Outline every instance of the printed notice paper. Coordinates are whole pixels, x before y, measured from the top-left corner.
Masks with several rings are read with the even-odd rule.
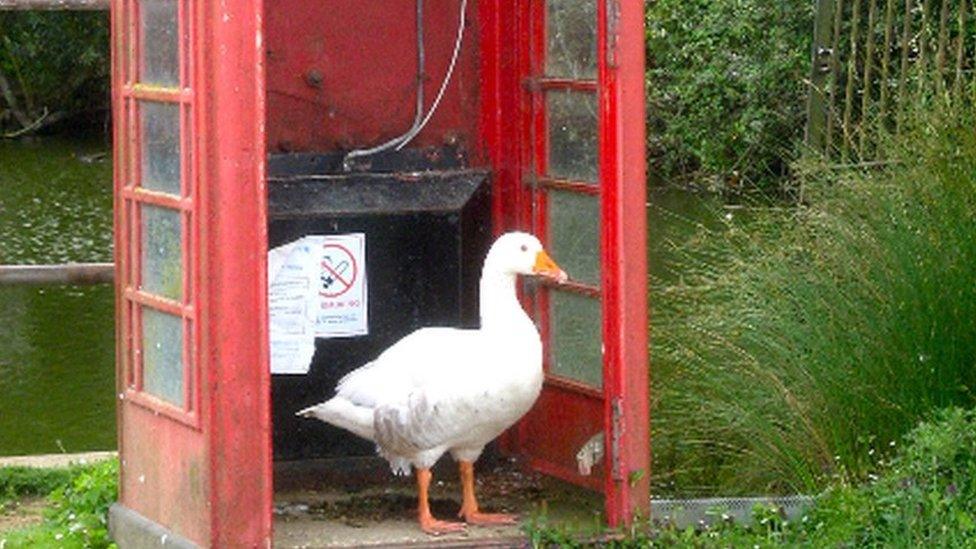
[[[268,262],[271,369],[272,374],[304,374],[308,372],[315,347],[314,338],[350,337],[368,334],[366,269],[365,260],[365,235],[360,233],[341,235],[320,235],[308,236],[269,251]]]

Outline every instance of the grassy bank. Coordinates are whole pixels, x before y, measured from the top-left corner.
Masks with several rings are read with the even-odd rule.
[[[935,414],[932,419],[917,426],[906,437],[899,439],[893,458],[878,464],[878,476],[857,487],[837,480],[818,499],[817,505],[795,522],[786,521],[775,509],[755,509],[753,525],[742,525],[723,520],[718,513],[712,527],[680,530],[664,525],[651,529],[638,528],[613,535],[600,542],[582,542],[575,532],[535,525],[528,530],[533,547],[587,547],[591,546],[704,548],[750,547],[943,547],[950,548],[973,547],[976,534],[976,411],[953,408]]]
[[[836,478],[854,482],[868,477],[902,434],[933,410],[952,405],[972,405],[976,370],[976,182],[976,140],[973,109],[938,109],[932,106],[908,124],[900,136],[889,138],[883,155],[892,163],[869,171],[840,171],[809,162],[801,171],[808,204],[798,208],[755,214],[746,225],[730,214],[718,227],[697,227],[693,237],[671,243],[669,277],[652,278],[653,425],[655,488],[657,494],[816,493]]]

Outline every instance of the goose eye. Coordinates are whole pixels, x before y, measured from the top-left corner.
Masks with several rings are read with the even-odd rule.
[[[522,252],[527,252],[528,250],[528,249],[527,245],[523,244],[520,248]]]

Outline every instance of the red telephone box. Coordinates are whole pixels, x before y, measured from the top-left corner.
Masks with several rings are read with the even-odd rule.
[[[280,155],[342,154],[387,141],[411,125],[416,82],[414,9],[424,28],[426,109],[443,94],[429,122],[401,153],[412,158],[442,158],[447,150],[458,168],[483,170],[490,183],[490,220],[495,234],[516,228],[536,232],[572,279],[566,283],[523,287],[526,304],[538,322],[546,345],[547,382],[533,411],[505,437],[502,447],[540,471],[605,493],[608,522],[624,524],[648,508],[649,444],[646,296],[643,1],[637,0],[471,0],[460,26],[460,0],[440,1],[424,8],[417,0],[282,0],[268,4],[255,0],[112,0],[112,32],[118,340],[117,369],[121,476],[119,502],[111,510],[112,533],[123,543],[157,542],[216,547],[271,545],[274,454],[271,376],[268,357],[267,258],[269,243],[268,167]],[[590,477],[578,474],[575,456],[580,447],[602,432],[606,457]],[[443,76],[453,74],[439,95]]]

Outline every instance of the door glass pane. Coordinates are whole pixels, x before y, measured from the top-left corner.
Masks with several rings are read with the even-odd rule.
[[[547,0],[547,23],[546,27],[547,43],[546,75],[552,77],[578,80],[583,79],[596,80],[596,45],[597,41],[596,30],[596,0]]]
[[[140,82],[172,87],[179,87],[178,14],[176,0],[143,0],[140,4],[141,67]]]
[[[598,299],[560,291],[551,291],[549,295],[550,309],[550,339],[551,359],[550,372],[555,375],[581,382],[595,388],[602,388],[602,318],[601,305]]]
[[[142,172],[142,187],[175,195],[180,195],[180,108],[178,104],[147,102],[141,102]]]
[[[183,324],[181,318],[143,306],[142,311],[143,339],[143,390],[178,406],[184,406]]]
[[[599,232],[600,212],[599,201],[597,197],[571,192],[549,191],[547,195],[548,243],[553,257],[566,272],[572,280],[595,286],[600,286],[600,236]]]
[[[547,91],[548,141],[548,175],[555,178],[584,182],[596,183],[598,171],[598,132],[596,95],[594,93],[559,90]]]
[[[141,288],[148,292],[175,300],[181,300],[183,292],[182,245],[182,230],[181,215],[179,211],[148,205],[141,205],[142,219],[142,255]]]

